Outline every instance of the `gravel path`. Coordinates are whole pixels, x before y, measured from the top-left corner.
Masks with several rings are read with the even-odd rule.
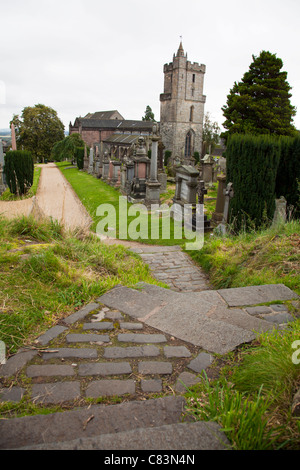
[[[52,163],[42,166],[42,169],[36,198],[39,208],[45,216],[50,217],[57,220],[68,228],[73,229],[77,227],[88,228],[92,222],[90,217],[77,196],[58,168]]]

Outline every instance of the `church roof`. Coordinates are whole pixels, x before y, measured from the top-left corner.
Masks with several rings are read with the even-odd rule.
[[[93,129],[97,128],[108,129],[112,129],[127,130],[132,131],[136,129],[139,130],[144,130],[151,133],[153,122],[149,121],[126,120],[106,119],[82,118],[76,118],[74,125],[74,127],[79,127],[80,124],[84,128],[88,128]]]
[[[111,119],[116,119],[115,115],[120,117],[116,118],[121,120],[124,119],[117,110],[112,110],[110,111],[101,111],[93,113],[89,113],[85,116],[83,117],[86,119],[100,119],[104,120]]]

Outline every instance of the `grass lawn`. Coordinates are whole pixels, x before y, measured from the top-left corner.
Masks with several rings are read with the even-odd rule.
[[[121,193],[117,190],[101,180],[94,177],[82,171],[80,171],[75,167],[70,169],[70,162],[59,162],[57,165],[73,188],[76,193],[92,218],[93,222],[91,229],[96,232],[97,226],[101,219],[97,214],[97,208],[103,204],[109,204],[113,206],[116,212],[116,225],[117,237],[119,237],[119,220],[120,216],[119,207],[119,200]],[[185,244],[187,240],[183,233],[180,238],[175,236],[173,219],[170,220],[170,233],[168,237],[162,237],[162,219],[156,217],[155,221],[157,225],[150,225],[150,215],[146,214],[136,214],[130,215],[130,209],[133,205],[126,202],[128,217],[127,226],[133,228],[138,224],[137,231],[141,231],[139,238],[133,238],[129,230],[127,239],[146,243],[164,245],[181,245]],[[153,231],[151,234],[150,226],[153,230],[154,226],[158,229],[157,236],[153,236]],[[165,197],[164,201],[172,196],[173,192],[173,187]]]

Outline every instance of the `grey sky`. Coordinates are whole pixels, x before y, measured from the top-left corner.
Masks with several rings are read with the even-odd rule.
[[[13,114],[21,114],[24,107],[42,103],[55,109],[66,127],[78,116],[91,112],[116,109],[127,119],[142,119],[147,105],[151,106],[157,120],[161,117],[159,96],[163,91],[163,65],[172,61],[173,55],[177,50],[182,36],[184,49],[190,61],[206,64],[204,93],[207,97],[205,109],[220,125],[225,121],[221,109],[234,82],[240,80],[252,61],[252,54],[257,56],[263,49],[275,53],[284,61],[283,70],[288,71],[288,80],[292,88],[292,104],[299,109],[293,123],[300,129],[300,63],[299,57],[300,21],[300,0],[213,0],[154,0],[147,2],[143,0],[53,0],[0,0],[0,128],[7,128]]]

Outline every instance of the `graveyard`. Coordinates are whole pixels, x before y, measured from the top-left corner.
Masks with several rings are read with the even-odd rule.
[[[181,44],[172,62],[164,66],[164,93],[160,95],[162,122],[126,121],[117,111],[90,113],[70,124],[70,136],[63,139],[62,123],[58,122],[57,141],[48,155],[37,147],[17,149],[15,125],[11,124],[12,150],[5,153],[0,145],[0,253],[1,259],[0,340],[0,449],[157,449],[254,450],[297,449],[299,445],[299,316],[299,170],[300,136],[287,122],[286,134],[235,132],[225,134],[224,156],[215,156],[209,144],[201,142],[205,97],[202,90],[206,65],[189,62]],[[172,93],[172,83],[185,84],[190,83],[183,98],[179,92]],[[57,118],[55,110],[39,105],[32,110],[37,114],[39,108]],[[223,108],[231,129],[231,103],[228,95],[228,107]],[[268,52],[261,55],[274,60]],[[190,120],[182,119],[183,110]]]
[[[156,416],[157,432],[155,436],[163,439],[163,426],[173,433],[175,424],[169,421],[171,413],[177,421],[182,408],[181,397],[185,396],[187,413],[200,417],[199,428],[191,433],[184,423],[182,431],[190,446],[193,441],[192,435],[203,437],[204,430],[200,426],[211,415],[197,406],[197,400],[215,394],[215,406],[219,406],[217,390],[220,386],[230,399],[243,404],[236,407],[235,419],[239,420],[238,428],[242,429],[242,416],[247,415],[260,435],[260,427],[264,426],[263,441],[246,443],[230,434],[230,445],[222,434],[221,441],[236,448],[272,448],[272,432],[277,435],[277,428],[269,428],[259,413],[266,413],[270,420],[278,406],[282,409],[281,421],[286,423],[291,404],[291,391],[280,392],[274,409],[269,403],[270,391],[266,390],[266,396],[257,396],[261,377],[251,381],[260,412],[251,408],[255,405],[241,385],[247,378],[247,366],[251,372],[251,363],[243,368],[243,362],[252,357],[256,362],[256,346],[270,356],[277,350],[279,363],[286,356],[286,348],[297,338],[297,313],[299,308],[296,297],[299,293],[298,256],[299,223],[291,221],[279,226],[234,238],[207,234],[203,250],[188,253],[207,274],[194,282],[198,285],[193,293],[191,281],[168,285],[167,266],[162,266],[161,272],[155,260],[160,256],[164,265],[178,252],[172,251],[182,240],[127,240],[125,244],[101,243],[92,236],[74,233],[66,236],[61,225],[45,223],[32,219],[14,220],[1,223],[1,245],[5,274],[2,279],[5,298],[11,298],[10,290],[19,285],[19,294],[14,293],[14,303],[6,302],[3,306],[4,317],[9,321],[0,325],[6,332],[11,359],[19,357],[21,361],[18,366],[8,361],[11,371],[1,379],[2,386],[12,391],[1,404],[1,412],[4,417],[35,415],[36,448],[43,448],[37,435],[41,426],[46,426],[46,418],[37,419],[44,410],[63,413],[67,420],[72,419],[69,410],[83,413],[88,402],[96,406],[104,404],[110,412],[120,409],[120,414],[132,413],[131,407],[144,401],[154,408],[149,413]],[[220,339],[215,346],[201,342],[201,346],[185,340],[190,336],[194,310],[217,307],[216,293],[245,286],[263,285],[278,284],[275,295],[260,299],[264,305],[252,307],[256,312],[252,319],[250,330],[244,330],[242,339],[237,339],[233,324],[225,333],[225,310],[222,310],[223,341],[227,334],[232,350],[220,348]],[[81,171],[69,162],[63,162],[56,165],[67,179],[89,213],[95,214],[99,201],[118,205],[120,189],[86,171]],[[76,345],[82,335],[90,335],[90,346],[95,339],[110,340],[107,347],[115,355],[125,351],[140,358],[113,357],[103,360],[110,364],[122,364],[121,375],[117,368],[104,372],[84,369],[96,363],[92,357],[67,359],[67,352]],[[286,339],[282,344],[278,335],[267,336],[268,328],[254,339],[252,329],[257,321],[262,322],[263,316],[291,322],[292,328],[287,330]],[[170,322],[167,316],[164,326],[153,317],[146,319],[151,310],[160,307],[165,291],[176,319]],[[275,447],[288,438],[287,449],[297,446],[297,421],[290,417],[288,432],[277,438]],[[56,367],[57,389],[45,393],[51,400],[39,399],[53,381],[45,376],[41,385],[36,375],[42,376],[48,367]],[[58,375],[71,373],[70,365],[80,363],[80,386],[77,377],[67,376],[61,382]],[[138,387],[125,371],[135,371],[138,365],[143,378]],[[297,369],[292,362],[291,367],[281,371],[283,384],[286,376],[295,377]],[[179,321],[179,330],[174,329],[183,308],[186,312],[188,328],[184,333],[184,322]],[[77,354],[93,354],[104,346],[102,345],[79,349]],[[227,386],[228,369],[240,388],[233,391]],[[49,349],[63,355],[61,360],[44,354],[43,361],[38,355]],[[277,379],[277,372],[266,367],[266,376],[272,385]],[[101,374],[108,379],[100,381],[105,390],[100,388],[97,380],[85,382],[91,373],[96,378]],[[138,309],[130,309],[131,291],[137,297]],[[219,187],[218,183],[212,191],[208,186],[204,199],[213,191],[215,205]],[[32,444],[32,438],[26,439],[26,434],[18,420],[19,431],[24,433],[23,446]],[[292,296],[279,295],[280,285],[291,290]],[[187,368],[192,358],[200,362],[200,369]],[[159,420],[159,405],[168,411],[164,421]],[[176,191],[176,183],[166,198],[172,204]],[[134,342],[140,334],[147,342],[146,346]],[[11,381],[12,370],[26,370]],[[15,352],[28,345],[23,359]],[[219,448],[209,433],[209,447]],[[98,219],[91,217],[91,229],[95,231]],[[238,315],[243,315],[238,307],[228,307]],[[200,370],[208,378],[199,384]],[[91,414],[81,414],[80,420],[87,421]],[[172,349],[179,356],[174,358],[167,356]],[[142,372],[145,365],[157,368]],[[159,254],[161,249],[172,249],[169,253]],[[134,410],[137,419],[146,419],[139,415],[140,411]],[[183,305],[175,295],[184,295]],[[94,420],[102,419],[93,409]],[[189,178],[195,171],[193,165],[188,173]],[[136,244],[134,250],[128,250],[130,243]],[[8,427],[6,432],[9,443],[11,432]],[[86,391],[82,397],[78,387]],[[252,300],[247,301],[252,305],[259,301]],[[188,390],[182,387],[182,382],[188,385]],[[245,376],[240,376],[238,371],[244,371]],[[121,311],[121,318],[114,317]],[[50,172],[53,164],[47,164]],[[179,177],[187,177],[183,171]],[[164,308],[167,315],[168,303]]]

